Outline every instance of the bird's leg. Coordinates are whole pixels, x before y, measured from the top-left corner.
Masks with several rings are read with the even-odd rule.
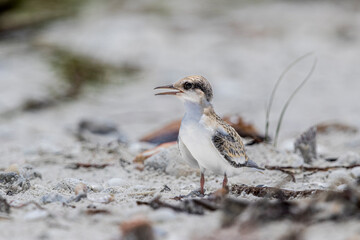
[[[226,190],[227,186],[228,181],[227,176],[225,172],[223,182],[222,188],[223,187],[224,190],[225,188]]]
[[[203,196],[204,194],[204,185],[205,181],[204,174],[205,173],[201,172],[200,185],[200,192]]]

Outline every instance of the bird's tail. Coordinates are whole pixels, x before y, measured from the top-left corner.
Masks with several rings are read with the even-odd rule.
[[[253,161],[249,159],[249,160],[246,161],[245,166],[246,167],[251,168],[262,173],[264,173],[262,172],[266,169],[260,167]]]

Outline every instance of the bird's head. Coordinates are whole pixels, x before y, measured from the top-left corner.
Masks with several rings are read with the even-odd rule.
[[[161,86],[154,88],[157,89],[169,89],[173,91],[169,91],[155,94],[156,95],[173,95],[178,97],[184,101],[188,101],[201,104],[210,103],[212,99],[213,95],[212,88],[210,84],[207,79],[202,76],[195,75],[193,76],[189,76],[182,79],[171,85]]]

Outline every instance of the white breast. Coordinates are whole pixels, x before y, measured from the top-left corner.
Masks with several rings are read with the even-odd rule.
[[[212,137],[215,129],[207,127],[204,123],[204,116],[201,117],[200,120],[191,116],[185,115],[182,121],[180,130],[179,135],[183,142],[191,153],[198,163],[202,171],[208,170],[216,174],[221,174],[221,175],[225,173],[228,165],[221,155],[214,146],[212,142]]]

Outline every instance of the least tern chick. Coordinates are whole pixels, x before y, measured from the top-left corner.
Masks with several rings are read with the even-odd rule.
[[[154,89],[169,89],[173,91],[158,93],[154,95],[173,95],[178,97],[184,102],[185,110],[185,114],[182,120],[178,138],[178,143],[179,149],[184,160],[192,167],[200,168],[201,173],[200,186],[200,192],[204,195],[204,184],[205,182],[204,173],[208,170],[216,174],[223,175],[223,188],[227,187],[227,176],[239,174],[244,167],[252,168],[262,170],[257,164],[249,159],[245,151],[244,145],[241,138],[235,130],[221,119],[215,112],[211,103],[213,95],[212,87],[205,77],[195,75],[184,78],[171,85],[157,87]]]

